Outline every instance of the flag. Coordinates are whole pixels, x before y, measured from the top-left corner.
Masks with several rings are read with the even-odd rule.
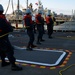
[[[38,5],[38,3],[34,3],[37,5]]]

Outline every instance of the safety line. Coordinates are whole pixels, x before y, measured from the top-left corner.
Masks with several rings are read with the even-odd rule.
[[[72,67],[73,66],[75,66],[75,64],[73,64],[65,68],[64,69],[59,71],[59,75],[64,75],[61,73]]]
[[[9,34],[11,32],[7,33],[1,36],[0,37],[1,38]]]

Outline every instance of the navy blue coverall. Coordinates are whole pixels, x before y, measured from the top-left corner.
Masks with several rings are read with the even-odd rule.
[[[31,47],[35,45],[33,45],[34,39],[34,34],[33,27],[32,16],[30,14],[26,14],[24,17],[24,21],[27,31],[27,33],[29,37],[29,41],[27,47],[28,48],[33,48]]]
[[[9,34],[6,33],[13,32],[13,29],[10,23],[8,23],[4,15],[2,14],[0,14],[0,55],[2,62],[5,62],[5,59],[6,55],[12,65],[15,65],[15,60],[14,53],[13,49],[14,49],[11,44],[8,37]],[[4,34],[8,34],[4,36],[3,36]],[[2,35],[3,37],[1,37]]]
[[[43,20],[42,19],[41,14],[37,14],[36,17],[36,21],[38,33],[37,42],[37,44],[41,44],[40,41],[42,39],[43,33],[43,28],[42,24]]]

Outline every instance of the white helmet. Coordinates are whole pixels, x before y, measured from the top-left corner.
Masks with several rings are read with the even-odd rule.
[[[26,15],[27,13],[31,14],[31,10],[30,9],[26,9],[26,13],[25,11]]]
[[[42,11],[40,10],[37,11],[39,12],[37,13],[42,14]]]
[[[0,11],[4,11],[4,9],[2,5],[0,3]]]

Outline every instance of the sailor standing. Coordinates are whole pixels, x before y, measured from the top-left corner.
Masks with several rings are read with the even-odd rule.
[[[16,60],[14,56],[14,50],[12,49],[14,49],[11,44],[9,40],[8,36],[10,32],[13,32],[13,29],[11,25],[7,20],[4,14],[3,15],[4,10],[2,5],[0,3],[0,56],[2,61],[1,66],[4,67],[10,65],[11,65],[11,70],[17,71],[22,70],[22,67],[17,66],[15,63]],[[7,57],[9,61],[10,62],[6,62],[5,59],[6,55]]]
[[[54,23],[52,18],[52,14],[49,12],[48,12],[46,17],[46,21],[48,34],[48,38],[52,38],[53,29],[53,25]]]
[[[33,48],[37,46],[33,44],[34,40],[34,36],[33,25],[31,13],[31,10],[30,9],[26,9],[26,15],[24,16],[24,20],[25,26],[27,30],[27,33],[29,37],[29,41],[27,46],[27,50],[28,50],[32,51],[32,47]]]
[[[38,10],[38,14],[36,16],[36,22],[38,34],[37,40],[37,44],[42,44],[39,42],[43,41],[42,36],[43,38],[43,32],[42,21],[43,21],[42,18],[42,11],[40,10]]]

